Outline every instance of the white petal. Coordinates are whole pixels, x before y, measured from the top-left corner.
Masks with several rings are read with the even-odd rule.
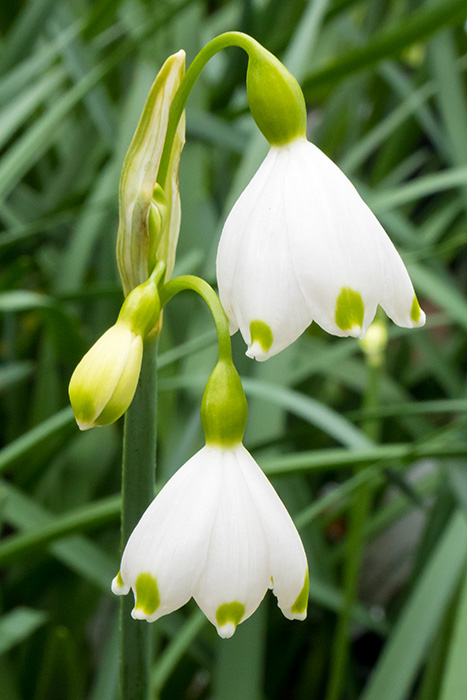
[[[150,574],[156,582],[160,602],[156,609],[149,611],[136,606],[132,616],[152,621],[178,608],[187,602],[192,595],[205,564],[214,516],[218,507],[221,483],[219,463],[219,451],[205,446],[171,478],[145,512],[129,539],[122,558],[121,574],[125,587],[131,586],[135,592],[137,578],[142,574]]]
[[[243,453],[239,461],[244,476],[247,483],[257,511],[261,518],[267,536],[270,564],[270,574],[273,580],[271,586],[278,600],[278,604],[286,617],[293,619],[304,619],[306,615],[306,609],[292,610],[304,586],[308,570],[306,556],[301,539],[287,510],[271,484],[257,463],[245,448],[241,446]]]
[[[296,245],[290,247],[293,252],[293,265],[310,306],[310,312],[318,323],[329,332],[338,335],[355,335],[351,329],[344,331],[335,324],[336,301],[342,288],[349,288],[361,295],[365,310],[361,335],[365,333],[371,322],[378,304],[392,311],[388,313],[399,325],[414,325],[410,320],[414,291],[403,262],[381,225],[342,171],[323,153],[311,143],[301,139],[290,146],[290,158],[295,162],[289,173],[286,198],[298,222],[302,222],[300,231],[296,226]]]
[[[284,174],[281,169],[282,149],[272,148],[255,175],[234,206],[224,226],[217,255],[217,276],[221,301],[229,318],[231,331],[239,327],[246,343],[251,344],[250,325],[252,321],[261,321],[271,328],[274,341],[266,354],[259,346],[251,347],[248,354],[260,360],[275,354],[295,340],[310,323],[308,307],[294,275],[288,239],[284,234],[286,223],[286,208],[283,196]]]
[[[220,635],[224,637],[232,636],[237,624],[250,616],[258,606],[267,590],[270,577],[267,543],[265,533],[240,465],[243,456],[244,448],[240,446],[232,450],[224,450],[219,466],[222,484],[219,495],[217,510],[211,533],[207,555],[203,571],[194,595],[195,600],[208,618],[217,628]]]

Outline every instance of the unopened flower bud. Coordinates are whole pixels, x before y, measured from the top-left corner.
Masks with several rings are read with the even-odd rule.
[[[141,367],[144,337],[154,328],[160,316],[160,301],[157,286],[158,275],[154,274],[148,281],[134,289],[127,297],[122,307],[116,324],[106,331],[91,348],[77,366],[71,378],[69,388],[70,401],[79,427],[84,430],[97,426],[109,425],[122,416],[128,408],[136,390]]]
[[[84,430],[97,426],[109,425],[122,416],[129,406],[135,393],[141,366],[143,346],[142,336],[134,333],[126,322],[119,321],[104,333],[85,355],[74,371],[69,386],[70,401],[79,427]]]

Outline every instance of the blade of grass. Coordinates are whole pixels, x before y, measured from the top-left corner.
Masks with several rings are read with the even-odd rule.
[[[55,558],[100,589],[107,593],[110,591],[110,583],[115,573],[116,564],[102,548],[96,546],[83,536],[75,535],[68,537],[61,541],[50,544],[50,551]],[[2,490],[7,490],[7,498],[4,503],[3,512],[4,520],[13,527],[25,532],[37,529],[53,522],[55,517],[42,506],[10,484],[3,483]]]
[[[31,551],[35,551],[57,540],[76,533],[81,533],[97,529],[108,524],[118,522],[121,505],[121,496],[117,495],[105,498],[98,502],[87,504],[73,511],[61,516],[56,516],[53,521],[24,534],[12,535],[0,543],[0,565],[8,563],[20,557],[24,557]],[[0,482],[0,495],[5,484]]]
[[[464,700],[467,696],[467,676],[465,666],[465,660],[467,657],[467,569],[462,586],[460,599],[456,612],[454,628],[449,648],[447,660],[440,693],[439,700]]]
[[[201,610],[196,610],[189,618],[179,632],[175,635],[159,657],[151,672],[151,693],[158,693],[162,690],[168,679],[172,674],[183,656],[206,624],[207,620]]]
[[[382,30],[365,46],[354,50],[322,67],[311,74],[303,81],[302,85],[307,101],[313,101],[318,93],[354,73],[369,68],[379,61],[399,54],[409,46],[437,32],[441,27],[451,25],[461,20],[465,15],[465,0],[445,0],[436,4],[422,7],[403,17],[400,22],[388,28]]]
[[[423,659],[424,654],[436,631],[465,566],[467,551],[467,525],[464,514],[458,512],[452,518],[425,567],[416,586],[413,590],[392,633],[360,700],[402,700],[407,697]]]
[[[18,607],[3,615],[0,619],[0,655],[6,652],[26,639],[47,621],[47,613],[40,611],[24,607]]]
[[[76,430],[74,417],[71,406],[60,411],[25,433],[0,451],[0,475],[13,466],[16,462],[40,445],[48,441],[54,436],[58,435],[62,436],[72,430]]]

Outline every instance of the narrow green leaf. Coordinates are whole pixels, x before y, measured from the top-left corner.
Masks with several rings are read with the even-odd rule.
[[[64,81],[65,75],[62,69],[55,68],[50,70],[32,86],[28,88],[14,100],[4,107],[0,114],[0,147],[3,147],[12,134],[19,129],[40,104],[48,99]]]
[[[66,430],[70,430],[74,424],[74,416],[71,407],[68,407],[55,414],[27,432],[8,445],[0,451],[0,475],[19,459],[55,435],[59,434]]]
[[[467,657],[467,571],[466,571],[455,618],[455,624],[448,654],[439,700],[464,700],[467,696],[467,675],[465,666]]]
[[[39,611],[24,607],[18,607],[0,617],[0,654],[7,652],[13,647],[25,640],[47,621],[47,613]]]
[[[424,457],[432,457],[467,456],[467,444],[447,441],[444,443],[436,443],[426,442],[418,444],[406,443],[395,443],[380,445],[365,449],[354,449],[350,450],[341,448],[310,451],[285,455],[258,457],[265,472],[269,475],[286,475],[304,473],[314,470],[323,470],[331,468],[346,468],[360,464],[370,464],[382,461],[414,460]]]
[[[164,686],[166,682],[173,672],[181,659],[208,621],[201,610],[196,610],[189,618],[181,629],[170,642],[157,660],[151,671],[151,686],[154,692],[159,692]]]
[[[52,521],[27,533],[10,536],[0,544],[0,564],[5,564],[19,557],[23,557],[32,550],[36,550],[56,540],[61,539],[72,534],[86,532],[110,523],[118,523],[121,505],[121,497],[118,495],[105,498],[98,502],[87,504],[65,515],[55,517]],[[0,495],[2,492],[2,487],[0,482]]]
[[[457,513],[452,518],[425,567],[416,586],[413,590],[392,633],[363,694],[360,700],[403,700],[407,698],[426,651],[436,631],[465,566],[467,551],[467,523],[463,513]]]
[[[403,18],[396,25],[380,30],[365,47],[356,49],[337,59],[308,76],[302,84],[306,99],[312,101],[318,92],[356,72],[370,67],[379,61],[397,55],[407,47],[437,32],[441,27],[451,25],[465,17],[465,0],[443,0],[435,5],[430,5],[419,8]]]
[[[115,569],[119,565],[111,560],[107,552],[96,546],[83,536],[73,535],[62,540],[50,544],[50,550],[53,556],[94,585],[106,592],[110,592],[110,583],[115,574]],[[13,486],[4,482],[2,482],[2,491],[6,491],[7,495],[3,508],[3,517],[5,522],[22,531],[31,531],[51,523],[55,517],[44,508]]]
[[[7,365],[0,367],[0,392],[16,384],[21,382],[30,377],[34,369],[34,365],[32,362],[24,361],[10,363]]]

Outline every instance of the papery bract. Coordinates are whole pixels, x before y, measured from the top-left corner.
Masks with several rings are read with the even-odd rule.
[[[166,279],[170,277],[173,268],[180,224],[180,202],[178,186],[178,168],[185,137],[185,117],[181,118],[173,141],[168,172],[163,191],[156,181],[166,135],[170,106],[185,72],[185,51],[180,51],[167,59],[158,74],[152,86],[140,119],[123,164],[119,187],[119,225],[117,241],[117,261],[125,295],[146,280],[157,262],[162,261],[166,267]]]
[[[232,334],[239,328],[248,347],[247,355],[263,361],[288,346],[314,321],[328,332],[340,336],[364,337],[379,304],[396,324],[405,327],[421,326],[426,318],[419,306],[407,271],[393,244],[376,218],[345,175],[325,154],[304,138],[298,138],[285,145],[272,146],[261,166],[234,206],[224,226],[217,255],[217,274],[220,297],[229,320]]]
[[[135,594],[134,618],[152,621],[180,607],[193,597],[222,637],[230,637],[238,624],[249,617],[259,605],[267,589],[271,587],[285,616],[291,619],[305,619],[308,598],[308,575],[306,557],[300,538],[287,511],[263,472],[241,443],[234,447],[205,446],[172,477],[145,512],[129,539],[123,554],[120,571],[111,586],[115,594],[127,594],[131,587]]]

